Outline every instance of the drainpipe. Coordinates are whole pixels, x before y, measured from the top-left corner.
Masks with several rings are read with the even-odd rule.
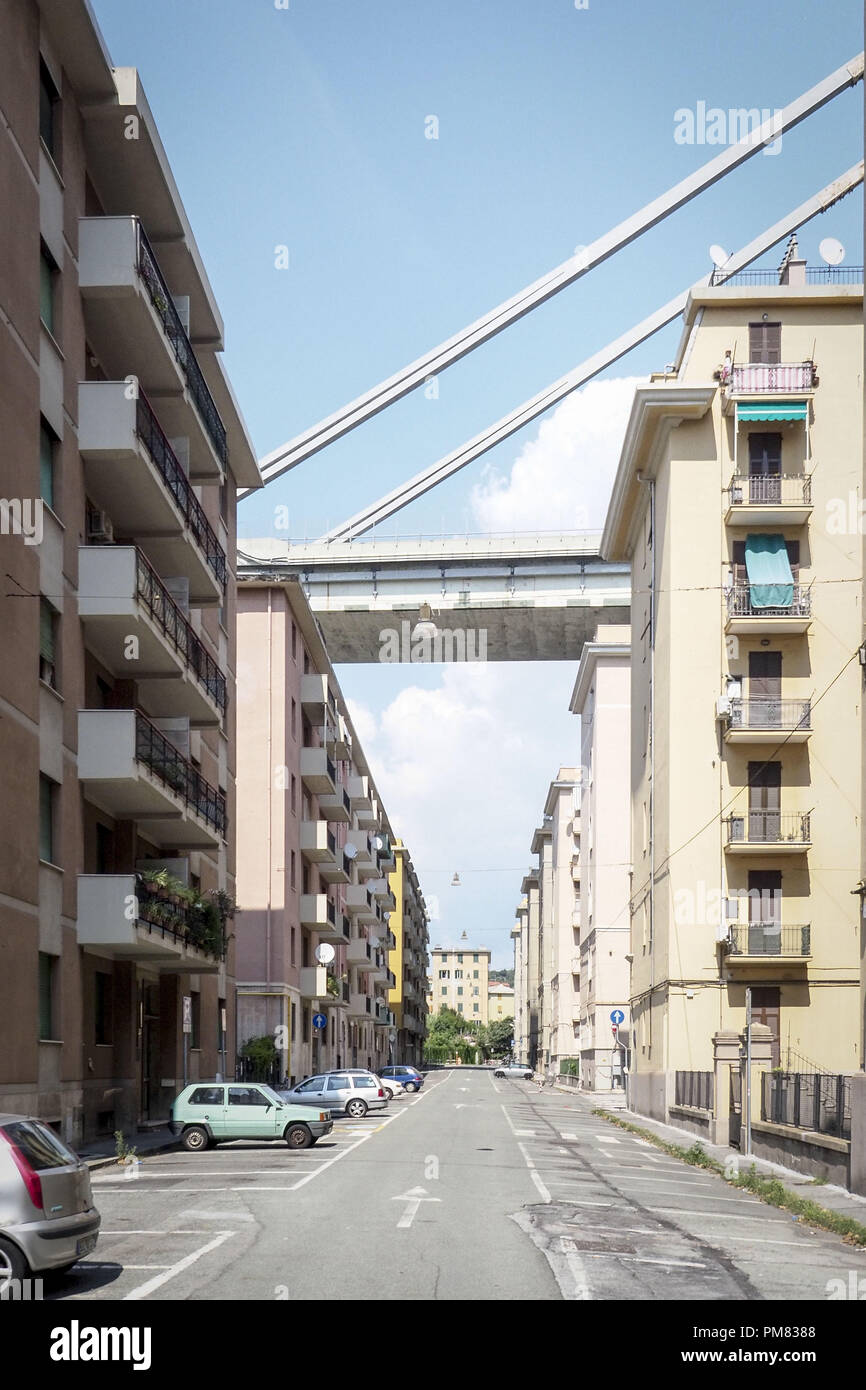
[[[656,507],[655,480],[639,472],[636,476],[638,482],[649,486],[650,498],[651,565],[649,623],[650,655],[649,736],[650,789],[649,795],[650,905],[649,909],[650,923],[649,937],[651,974],[649,996],[649,1045],[651,1054],[653,1039],[653,1018],[652,1011],[655,979],[654,940],[655,843],[654,826],[655,799],[654,794],[654,746],[655,664],[654,660],[656,616]]]
[[[268,843],[267,872],[266,945],[266,984],[270,987],[271,981],[272,895],[272,862],[273,856],[272,823],[273,768],[272,763],[272,719],[273,707],[272,684],[272,650],[273,640],[272,617],[272,589],[268,587],[268,642],[267,671],[268,693],[267,716],[268,720],[267,739],[268,799],[267,825]]]

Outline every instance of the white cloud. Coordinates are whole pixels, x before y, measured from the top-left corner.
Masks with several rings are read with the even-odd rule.
[[[443,666],[440,686],[430,689],[411,684],[380,704],[368,684],[374,673],[365,673],[365,702],[348,701],[394,832],[405,841],[419,872],[424,895],[438,898],[439,918],[430,928],[437,941],[456,941],[464,928],[473,943],[495,950],[495,964],[510,965],[512,953],[510,931],[523,873],[533,862],[529,846],[533,828],[540,820],[547,788],[560,766],[579,761],[579,724],[567,709],[576,669],[567,663],[510,664],[470,663]],[[461,873],[461,889],[449,887],[453,871]],[[341,670],[343,685],[351,684],[351,667]]]
[[[635,387],[646,379],[639,376],[595,381],[568,397],[540,427],[537,436],[525,444],[506,475],[489,465],[472,491],[471,501],[478,530],[498,532],[537,530],[601,530],[604,520]]]

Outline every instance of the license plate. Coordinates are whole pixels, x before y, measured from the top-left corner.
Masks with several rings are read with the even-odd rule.
[[[79,1257],[89,1254],[95,1249],[97,1242],[97,1234],[92,1234],[77,1240],[76,1252]]]

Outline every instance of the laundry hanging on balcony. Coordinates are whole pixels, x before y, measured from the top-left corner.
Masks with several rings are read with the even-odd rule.
[[[751,607],[755,609],[776,608],[792,608],[794,592],[793,577],[785,539],[781,534],[752,534],[747,536],[745,544],[745,563],[750,592]]]

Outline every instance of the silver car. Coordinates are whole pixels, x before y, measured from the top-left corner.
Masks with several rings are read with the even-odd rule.
[[[317,1075],[307,1079],[290,1090],[278,1092],[285,1103],[316,1106],[344,1113],[353,1118],[363,1118],[369,1110],[386,1107],[387,1099],[384,1089],[376,1077],[368,1072],[360,1073],[344,1071]]]
[[[0,1114],[0,1292],[13,1280],[20,1282],[34,1273],[64,1271],[95,1249],[101,1218],[93,1203],[89,1171],[85,1163],[69,1149],[47,1125],[36,1119],[13,1114]]]
[[[504,1062],[497,1065],[494,1070],[494,1077],[520,1077],[526,1080],[531,1080],[534,1074],[532,1069],[524,1064],[520,1064],[516,1062]]]

